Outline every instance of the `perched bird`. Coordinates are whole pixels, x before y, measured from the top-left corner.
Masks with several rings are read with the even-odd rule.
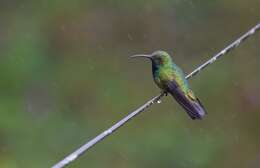
[[[151,54],[147,54],[135,55],[131,56],[132,58],[137,57],[142,57],[150,59],[152,62],[152,68],[153,78],[158,87],[162,89],[162,91],[166,93],[170,93],[175,99],[187,112],[189,116],[193,119],[200,119],[204,116],[206,112],[202,104],[199,99],[195,96],[193,92],[190,88],[187,80],[184,75],[183,71],[174,63],[171,57],[167,52],[163,51],[156,51]]]

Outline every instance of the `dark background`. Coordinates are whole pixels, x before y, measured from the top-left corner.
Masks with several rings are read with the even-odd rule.
[[[187,74],[260,21],[260,0],[254,0],[171,0],[151,1],[139,0],[111,0],[103,1],[77,0],[73,1],[65,0],[0,0],[0,168],[41,168],[50,167],[69,153],[160,92],[152,80],[150,63],[141,59],[130,61],[129,56],[134,54],[149,53],[159,49],[168,51],[175,61]],[[201,121],[192,121],[178,104],[169,96],[163,99],[162,103],[155,105],[129,123],[104,141],[93,148],[69,167],[110,168],[140,168],[144,167],[159,168],[260,168],[260,78],[259,74],[260,60],[260,32],[233,51],[190,80],[190,84],[207,109],[208,115]]]

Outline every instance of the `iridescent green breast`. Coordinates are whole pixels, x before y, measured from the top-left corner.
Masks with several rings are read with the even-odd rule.
[[[155,83],[162,89],[165,90],[169,81],[175,81],[178,85],[185,93],[189,91],[189,86],[187,80],[186,80],[183,72],[177,65],[172,62],[171,64],[155,65],[151,66],[153,67],[153,75]]]
[[[153,77],[154,81],[158,86],[160,88],[164,90],[165,89],[164,86],[164,82],[162,81],[160,69],[158,68],[154,68],[153,66]]]

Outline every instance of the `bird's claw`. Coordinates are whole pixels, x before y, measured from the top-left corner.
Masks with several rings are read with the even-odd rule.
[[[165,94],[163,95],[168,96],[168,92],[167,91],[163,91],[162,94]]]

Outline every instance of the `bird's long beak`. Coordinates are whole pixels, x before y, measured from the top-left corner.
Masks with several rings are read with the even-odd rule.
[[[151,59],[152,55],[146,54],[139,54],[137,55],[133,55],[129,57],[131,58],[142,57]]]

